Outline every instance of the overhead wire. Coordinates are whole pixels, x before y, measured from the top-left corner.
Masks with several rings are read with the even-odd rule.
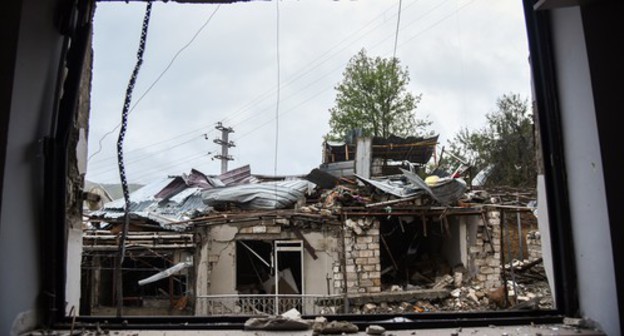
[[[326,62],[332,57],[353,43],[345,45],[344,42],[360,32],[373,23],[380,17],[384,15],[392,7],[390,7],[372,19],[359,29],[353,32],[325,52],[314,61],[321,60],[314,66],[309,68],[283,84],[285,86],[289,85],[308,74]],[[144,93],[140,97],[130,111],[131,113],[141,100],[142,100],[169,69],[175,60],[181,53],[185,49],[192,43],[214,16],[220,5],[219,5],[206,21],[194,35],[190,41],[177,52],[168,65]],[[221,120],[223,122],[228,119],[237,116],[253,107],[256,102],[263,101],[275,92],[276,88],[272,88],[245,105],[236,112]],[[127,151],[128,153],[140,150],[160,144],[206,128],[207,126],[202,127],[153,144]],[[89,164],[94,156],[101,152],[103,140],[112,133],[119,127],[119,123],[115,128],[106,133],[99,139],[98,144],[99,148],[88,158]],[[339,51],[322,60],[323,58],[338,46],[343,46]],[[379,24],[364,32],[365,35],[379,26]],[[113,157],[101,159],[104,161]],[[359,37],[356,41],[362,37]],[[101,162],[99,160],[95,162]]]
[[[208,24],[212,19],[221,6],[219,3],[215,9],[205,22],[196,32],[193,36],[183,47],[178,50],[169,63],[165,68],[157,77],[151,84],[135,102],[130,109],[128,113],[132,112],[142,100],[153,88],[160,80],[164,75],[171,67],[180,54],[192,44],[201,32]],[[99,139],[98,144],[99,148],[93,154],[89,156],[87,161],[89,161],[96,155],[101,152],[102,148],[102,142],[108,135],[112,134],[115,130],[121,126],[121,123],[106,133]]]
[[[274,156],[274,176],[277,176],[278,152],[279,146],[279,118],[280,96],[281,87],[280,86],[280,80],[281,76],[280,71],[280,21],[279,0],[276,0],[276,63],[277,87],[276,96],[275,119],[275,133]],[[277,198],[277,188],[275,194]]]
[[[425,32],[433,28],[460,11],[477,0],[473,0],[470,2],[465,4],[449,14],[443,17],[411,37],[410,37],[409,41],[421,35]],[[432,8],[405,26],[406,27],[418,22],[423,18],[442,6],[450,0],[445,0]],[[244,133],[236,139],[238,141],[271,123],[274,119],[271,119],[266,122],[255,127],[250,131]],[[295,106],[296,107],[303,105],[303,103],[308,102],[312,98],[317,96],[324,92],[331,90],[330,88],[317,93],[313,96],[301,103]],[[372,49],[374,49],[378,46],[386,41],[389,36],[385,36],[384,38],[379,40],[379,42],[373,45]],[[280,116],[291,112],[295,109],[293,108],[282,112]],[[319,81],[329,74],[335,71],[331,71],[316,80]],[[342,63],[338,68],[342,69],[346,63]],[[248,119],[254,118],[260,116],[257,114]],[[398,36],[396,31],[392,34]],[[399,44],[404,46],[405,43]],[[398,38],[397,41],[397,46],[398,45]]]
[[[321,61],[313,67],[308,68],[308,70],[300,73],[283,84],[280,83],[280,88],[284,87],[294,82],[303,77],[345,49],[344,43],[340,43],[343,47],[337,52],[331,53],[331,55],[323,60],[320,59],[336,48],[334,47],[328,50],[318,58]],[[270,120],[239,136],[238,141],[272,122],[275,117],[276,121],[279,116],[292,112],[294,110],[281,111],[276,105],[276,116]],[[408,41],[410,41],[421,34],[437,25],[449,17],[455,14],[477,0],[474,0],[457,9],[453,12],[434,23],[410,38]],[[330,74],[344,67],[344,63],[335,68],[330,72],[325,74],[307,85],[306,88],[318,82]],[[331,90],[330,88],[318,92],[303,101],[296,104],[293,108],[300,106],[306,103],[324,92]],[[374,22],[380,16],[377,16],[363,27],[351,34],[346,38],[341,41],[347,40],[361,31]],[[256,98],[251,102],[262,101],[266,99],[265,97],[276,91],[277,87]],[[446,0],[418,17],[421,18],[428,15],[448,1]],[[261,113],[257,113],[239,122],[234,126],[237,126],[261,115]],[[240,113],[254,106],[251,104],[247,104],[245,108],[241,109],[233,115],[245,115]],[[398,31],[395,31],[395,44],[393,53],[394,53],[398,44]],[[197,129],[171,138],[170,139],[175,139],[195,131],[199,131],[202,127]],[[291,95],[285,99],[278,100],[281,102],[295,98]],[[373,49],[385,41],[385,39],[374,45],[371,49]],[[170,140],[159,141],[159,144],[165,143]],[[413,21],[405,27],[407,27],[418,21]],[[358,37],[355,41],[350,43],[351,44],[363,37]],[[405,7],[406,8],[412,6],[415,2]],[[397,29],[399,26],[399,18],[397,21]],[[168,149],[178,147],[174,145]],[[400,15],[401,8],[399,11],[396,15]],[[181,145],[187,143],[186,141],[179,144]],[[407,41],[400,44],[402,45],[408,42]],[[375,25],[374,29],[379,25]],[[153,145],[148,145],[147,148]],[[367,34],[369,30],[364,33]],[[262,111],[269,111],[266,109]],[[387,9],[384,13],[388,11]]]

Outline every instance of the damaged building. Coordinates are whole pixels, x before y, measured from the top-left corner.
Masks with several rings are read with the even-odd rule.
[[[196,170],[187,175],[172,177],[145,186],[131,195],[130,226],[126,250],[129,257],[124,265],[124,305],[135,305],[137,313],[185,314],[199,316],[226,315],[276,315],[294,308],[305,315],[442,311],[449,310],[488,310],[515,304],[508,296],[519,292],[516,281],[507,287],[510,275],[511,254],[505,261],[503,225],[506,211],[530,213],[529,207],[504,205],[482,190],[471,190],[461,177],[420,177],[417,167],[429,161],[435,150],[435,139],[405,140],[396,144],[387,141],[379,147],[370,139],[357,141],[359,147],[338,146],[343,152],[305,176],[271,177],[252,175],[248,165],[217,176],[208,176]],[[93,315],[115,302],[110,266],[116,256],[116,238],[124,213],[122,199],[89,214],[93,229],[84,232],[83,289],[91,291],[84,297]],[[413,161],[397,164],[394,159],[404,155],[407,147]],[[490,294],[502,288],[504,302]],[[350,161],[354,170],[334,169]],[[374,163],[378,154],[383,156],[383,162]],[[338,153],[336,148],[326,147],[327,152]],[[392,175],[384,174],[384,169],[391,169]],[[521,229],[516,236],[525,235]]]

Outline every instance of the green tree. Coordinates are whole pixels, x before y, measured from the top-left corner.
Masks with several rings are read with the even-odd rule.
[[[419,130],[423,130],[432,123],[426,120],[416,120],[414,111],[421,99],[421,95],[415,95],[407,91],[409,76],[407,69],[403,69],[396,58],[388,59],[379,57],[373,58],[368,56],[363,48],[358,54],[351,58],[343,74],[343,80],[334,88],[337,92],[335,104],[329,111],[331,115],[329,123],[331,129],[329,139],[342,139],[352,130],[359,129],[364,135],[371,136],[387,137],[391,135],[402,136],[412,136],[417,135]]]
[[[534,130],[533,120],[527,100],[516,94],[505,94],[497,100],[497,110],[486,115],[487,125],[483,128],[472,132],[466,128],[459,131],[449,143],[449,151],[455,155],[471,163],[475,172],[485,168],[489,165],[494,166],[488,178],[486,185],[502,185],[514,187],[534,187],[536,182],[536,168]]]

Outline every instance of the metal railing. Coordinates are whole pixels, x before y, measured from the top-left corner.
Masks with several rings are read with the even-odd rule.
[[[219,315],[256,316],[279,315],[293,308],[297,309],[302,315],[331,315],[344,313],[344,296],[340,295],[298,295],[300,294],[288,295],[284,294],[278,295],[249,295],[228,294],[224,295],[205,295],[196,297],[196,315],[205,315],[212,316]]]

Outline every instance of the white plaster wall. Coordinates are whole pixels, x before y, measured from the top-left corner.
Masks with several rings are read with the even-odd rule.
[[[560,105],[562,113],[562,123],[573,232],[581,314],[597,321],[608,335],[618,335],[620,330],[612,250],[600,151],[590,77],[580,10],[577,6],[552,10],[556,68]]]
[[[209,234],[209,243],[208,256],[218,256],[218,261],[214,263],[210,277],[210,282],[209,293],[214,294],[236,294],[236,259],[235,254],[236,246],[234,238],[239,229],[235,227],[226,225],[213,227]]]
[[[318,258],[315,261],[310,254],[304,249],[304,281],[306,294],[316,294],[325,295],[328,293],[326,276],[331,278],[329,283],[330,293],[334,294],[333,281],[333,274],[332,266],[336,253],[337,242],[335,238],[319,232],[310,232],[303,235],[313,247]]]
[[[83,245],[82,242],[82,228],[70,228],[68,234],[67,258],[66,281],[66,313],[69,317],[72,306],[75,314],[78,315],[80,306],[81,285],[81,272],[82,250]]]

